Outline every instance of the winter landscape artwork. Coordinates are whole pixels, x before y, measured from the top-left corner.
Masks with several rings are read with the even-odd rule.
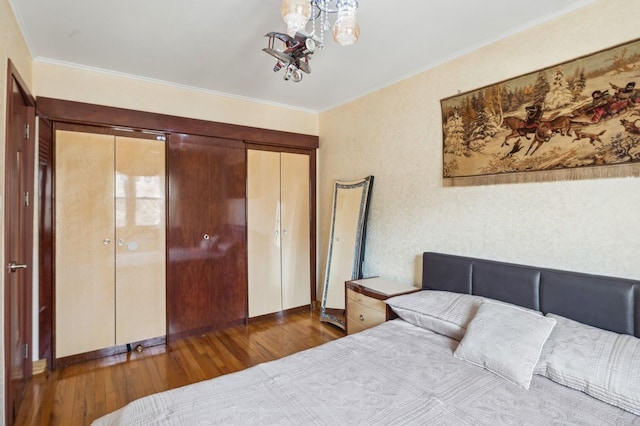
[[[631,42],[469,92],[441,100],[443,131],[443,176],[445,185],[471,185],[476,184],[603,177],[640,176],[640,39]]]

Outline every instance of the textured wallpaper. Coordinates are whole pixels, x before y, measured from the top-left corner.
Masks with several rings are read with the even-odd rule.
[[[603,0],[553,21],[514,35],[397,83],[350,103],[322,113],[320,119],[319,188],[319,275],[322,283],[326,258],[333,180],[350,180],[370,175],[375,175],[369,222],[364,271],[367,276],[378,275],[413,284],[420,283],[421,252],[433,251],[562,269],[640,279],[640,178],[624,178],[462,187],[442,187],[442,140],[440,99],[494,83],[618,44],[638,37],[634,16],[640,15],[640,1]],[[617,31],[603,32],[594,29],[610,27],[613,21]]]

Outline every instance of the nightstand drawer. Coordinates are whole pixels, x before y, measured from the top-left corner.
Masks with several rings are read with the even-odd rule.
[[[419,291],[420,289],[415,287],[397,283],[393,281],[378,277],[360,279],[345,282],[346,327],[347,334],[352,334],[380,324],[395,317],[391,310],[387,308],[385,301],[389,298],[395,296]]]
[[[360,331],[360,328],[365,329],[385,322],[386,318],[386,310],[375,309],[365,304],[349,299],[347,309],[347,320],[349,324],[349,333]],[[383,301],[382,303],[383,307],[385,305]]]
[[[357,333],[363,331],[367,329],[364,325],[360,324],[360,320],[348,319],[348,334],[352,334]],[[379,324],[375,324],[373,325],[377,325]]]
[[[347,300],[352,301],[378,311],[385,313],[386,311],[386,304],[384,301],[375,299],[354,291],[350,289],[347,289]]]

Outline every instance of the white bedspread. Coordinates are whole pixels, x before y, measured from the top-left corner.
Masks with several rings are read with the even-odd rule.
[[[535,376],[529,390],[524,390],[484,370],[452,357],[457,342],[397,319],[373,328],[276,361],[262,364],[240,372],[149,396],[132,402],[125,407],[95,421],[94,425],[267,425],[414,425],[640,425],[640,417],[594,399],[580,392],[558,385],[543,377]]]

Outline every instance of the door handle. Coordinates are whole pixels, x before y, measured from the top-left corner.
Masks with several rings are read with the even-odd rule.
[[[16,272],[19,269],[25,269],[29,266],[26,264],[18,264],[14,261],[13,261],[8,264],[7,268],[10,273]]]

